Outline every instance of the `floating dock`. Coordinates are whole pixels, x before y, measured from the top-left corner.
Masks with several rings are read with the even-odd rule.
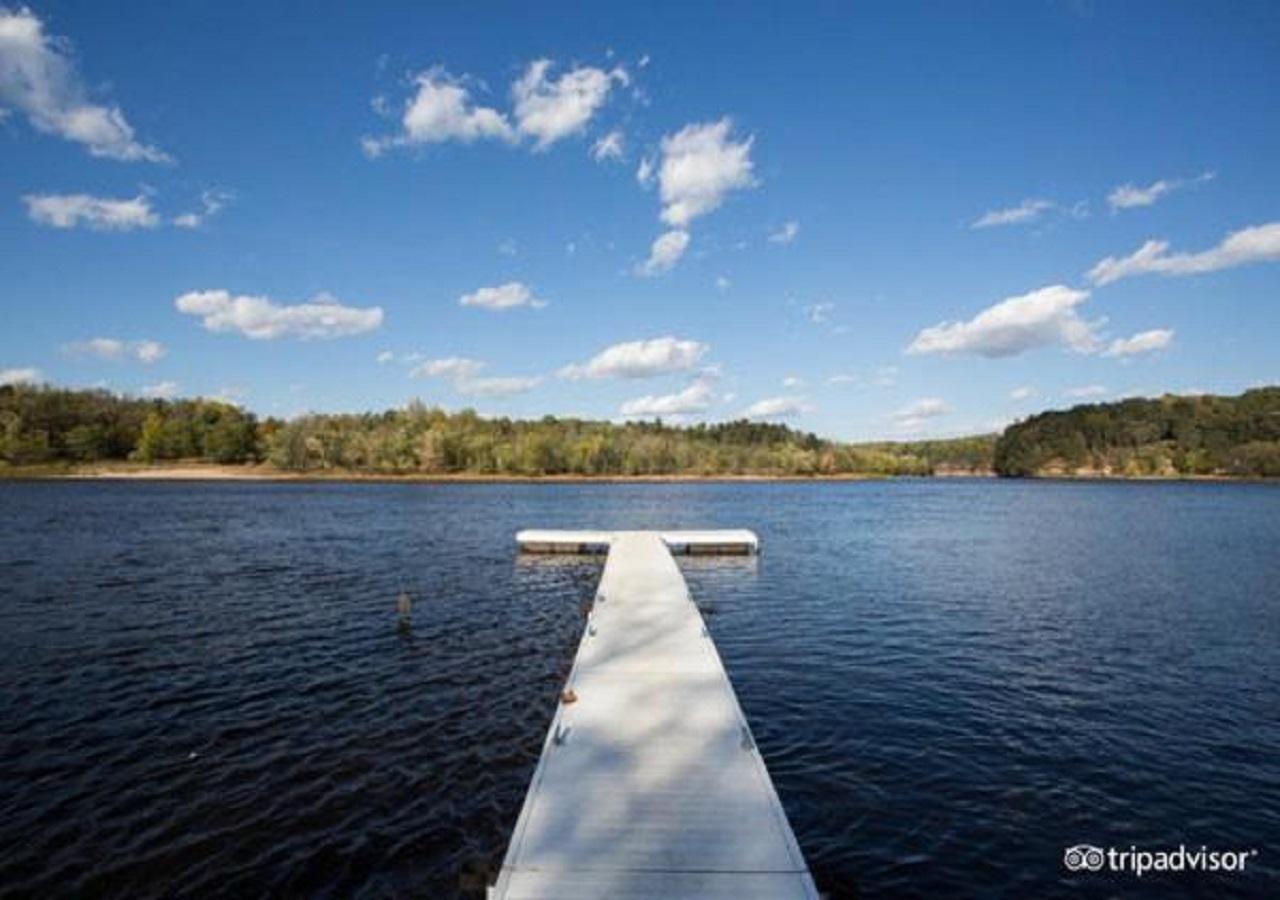
[[[499,875],[488,896],[493,900],[576,900],[588,898],[675,900],[682,898],[818,898],[818,894],[715,647],[671,553],[756,553],[759,541],[750,531],[595,532],[523,531],[516,538],[523,552],[609,553],[598,592]]]

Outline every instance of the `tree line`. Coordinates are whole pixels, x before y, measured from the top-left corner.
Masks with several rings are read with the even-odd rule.
[[[617,423],[548,416],[534,421],[483,417],[470,410],[452,413],[417,403],[381,413],[305,415],[290,420],[262,419],[234,405],[214,400],[168,400],[131,398],[104,391],[16,385],[0,388],[0,461],[12,467],[119,461],[201,460],[220,463],[266,463],[286,471],[506,475],[855,475],[929,475],[940,469],[989,469],[994,436],[923,442],[852,444],[831,441],[779,424],[739,421],[679,427],[658,421]]]
[[[657,421],[619,423],[547,416],[536,420],[482,417],[473,411],[450,412],[416,403],[379,413],[306,415],[288,420],[259,417],[233,404],[207,399],[164,400],[131,398],[104,391],[13,385],[0,387],[0,467],[58,465],[130,460],[142,463],[183,460],[266,464],[285,471],[397,474],[645,476],[680,475],[919,475],[991,471],[1007,476],[1082,474],[1141,476],[1211,475],[1280,477],[1280,388],[1259,388],[1237,396],[1170,396],[1088,405],[1036,415],[1008,427],[1002,435],[913,442],[842,443],[777,424],[746,421],[677,426]]]
[[[1255,477],[1280,477],[1280,386],[1252,389],[1238,396],[1166,396],[1155,399],[1131,399],[1111,403],[1081,405],[1069,410],[1042,413],[1007,428],[995,444],[993,463],[996,473],[1012,477],[1085,472],[1121,476],[1221,475]]]

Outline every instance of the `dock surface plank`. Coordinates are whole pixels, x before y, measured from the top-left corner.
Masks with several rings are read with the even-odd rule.
[[[740,897],[817,898],[816,890],[716,650],[669,549],[671,532],[618,532],[605,534],[609,556],[567,686],[578,699],[559,704],[492,896],[504,900],[540,898]],[[742,533],[709,533],[706,542],[743,543]]]

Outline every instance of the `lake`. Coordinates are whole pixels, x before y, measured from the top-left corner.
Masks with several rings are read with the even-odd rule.
[[[819,887],[833,897],[1276,896],[1280,857],[1280,486],[1216,483],[1089,483],[976,480],[910,480],[859,483],[515,485],[0,482],[0,895],[19,897],[476,897],[501,860],[574,653],[601,564],[587,559],[516,559],[517,528],[748,527],[762,538],[760,558],[681,561]],[[1121,849],[1257,850],[1242,873],[1069,873],[1064,848],[1083,843]],[[415,599],[411,631],[397,628],[396,595],[407,589]]]

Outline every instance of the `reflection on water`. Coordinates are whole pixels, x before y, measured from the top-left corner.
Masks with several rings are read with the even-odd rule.
[[[478,896],[505,849],[600,572],[602,558],[517,556],[513,537],[518,528],[752,527],[763,539],[761,558],[680,557],[818,883],[833,896],[1126,895],[1260,896],[1278,873],[1265,848],[1246,876],[1150,876],[1120,884],[1063,870],[1062,849],[1075,844],[1266,848],[1280,832],[1280,790],[1271,756],[1280,742],[1280,604],[1280,490],[1266,486],[894,482],[885,484],[470,485],[0,484],[0,893],[9,896]],[[403,591],[413,598],[407,625],[396,600]]]

